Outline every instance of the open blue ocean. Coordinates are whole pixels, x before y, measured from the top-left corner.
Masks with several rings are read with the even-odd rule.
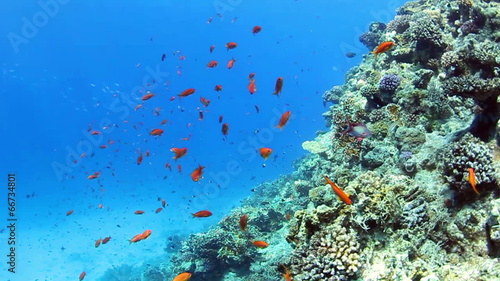
[[[359,39],[373,21],[388,23],[404,1],[284,0],[263,1],[235,0],[133,1],[21,0],[0,3],[0,72],[2,149],[0,165],[3,178],[0,194],[1,280],[21,281],[66,280],[189,280],[169,270],[172,257],[190,235],[205,232],[222,220],[248,196],[259,196],[254,189],[295,172],[297,161],[310,153],[301,147],[304,142],[315,138],[317,132],[330,130],[322,115],[332,103],[324,102],[322,95],[335,85],[343,85],[348,70],[358,65],[370,51]],[[247,280],[243,271],[217,279],[202,278],[193,267],[185,267],[192,280]],[[144,272],[162,265],[162,277],[152,277]],[[111,274],[118,267],[122,273]]]

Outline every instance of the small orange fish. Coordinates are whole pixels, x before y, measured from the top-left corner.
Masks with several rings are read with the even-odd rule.
[[[292,215],[289,213],[288,212],[285,216],[286,219],[289,220],[291,219]]]
[[[233,64],[237,61],[233,58],[230,60],[229,61],[227,65],[227,68],[230,69],[235,65]]]
[[[214,90],[218,92],[222,90],[223,89],[222,85],[216,85],[214,89]]]
[[[211,60],[207,65],[208,68],[213,68],[217,66],[218,64],[219,63],[215,60]]]
[[[265,159],[266,161],[272,153],[273,151],[272,149],[264,147],[265,148],[260,148],[259,150],[261,157]]]
[[[150,135],[155,136],[160,136],[165,132],[161,129],[153,129],[150,133]]]
[[[261,248],[266,248],[270,245],[266,242],[257,240],[257,241],[252,242],[256,247]]]
[[[99,146],[102,150],[103,149],[107,148],[107,145],[101,145]]]
[[[196,182],[200,180],[202,177],[203,169],[206,168],[200,165],[199,166],[199,167],[194,170],[191,174],[191,176],[192,180]]]
[[[349,205],[353,204],[352,203],[352,202],[348,195],[343,191],[333,182],[325,175],[324,176],[324,177],[327,182],[331,186],[333,190],[339,197],[343,202]]]
[[[242,216],[241,215],[239,223],[240,227],[240,228],[242,231],[246,231],[246,229],[248,221],[248,215],[246,214]]]
[[[103,208],[103,204],[98,204],[98,208],[101,209]]]
[[[203,210],[192,214],[194,216],[192,217],[200,218],[204,217],[208,217],[212,216],[212,212],[211,212],[207,210]]]
[[[162,120],[161,124],[160,122],[161,125],[165,125],[168,121],[169,120],[166,119]]]
[[[91,131],[90,134],[93,135],[99,135],[102,133],[100,131],[94,130],[95,131]]]
[[[68,216],[74,213],[74,210],[70,210],[66,212],[66,216]]]
[[[396,43],[389,41],[385,41],[387,42],[383,42],[374,49],[371,53],[375,54],[375,56],[376,56],[381,53],[383,53],[391,49],[395,44]]]
[[[157,208],[155,212],[156,214],[161,212],[163,209],[164,208],[159,207],[161,208]]]
[[[227,50],[236,48],[237,47],[237,43],[233,42],[228,42],[226,45]]]
[[[251,79],[249,85],[248,84],[248,89],[251,94],[254,94],[256,92],[255,79]]]
[[[90,179],[95,179],[99,177],[99,174],[91,174],[93,175],[89,175],[88,178],[88,179],[92,180]]]
[[[292,278],[290,270],[286,267],[285,268],[285,273],[283,273],[283,278],[284,276],[285,281],[293,281]]]
[[[154,95],[153,93],[148,91],[149,92],[140,99],[144,101],[148,100],[154,96]]]
[[[276,127],[280,129],[282,129],[287,123],[290,117],[291,113],[291,111],[287,111],[283,113],[279,121],[279,123]]]
[[[182,167],[179,163],[177,166],[177,168],[179,173],[182,173]]]
[[[222,130],[221,130],[223,135],[226,136],[227,136],[229,128],[229,127],[228,123],[224,123],[222,126]]]
[[[143,232],[142,236],[142,240],[143,240],[147,239],[151,234],[152,232],[151,230],[147,230]]]
[[[175,157],[174,155],[173,159],[176,160],[184,156],[187,152],[187,148],[174,148],[176,147],[172,148],[171,147],[170,151],[175,153]]]
[[[252,32],[254,35],[258,33],[262,30],[261,26],[255,26],[252,28]]]
[[[85,280],[84,279],[86,275],[86,272],[85,271],[83,272],[79,275],[79,281]]]
[[[141,215],[145,213],[143,210],[136,210],[134,213],[134,214]]]
[[[136,106],[134,110],[136,111],[144,106],[141,104],[140,104]]]
[[[481,195],[480,194],[476,188],[477,180],[474,169],[472,168],[468,168],[468,180],[473,189],[477,195]]]
[[[203,107],[208,107],[211,101],[210,100],[203,97],[200,97],[200,102],[205,106]]]
[[[254,78],[255,77],[255,73],[251,72],[253,73],[250,73],[248,79],[250,80]]]
[[[135,235],[130,241],[130,243],[136,243],[142,240],[143,240],[143,233],[142,233]]]
[[[193,92],[194,94],[196,90],[193,88],[189,88],[185,90],[178,95],[180,98],[188,96],[193,94]]]
[[[141,155],[139,155],[136,161],[137,165],[140,165],[142,163],[143,159],[142,153]]]
[[[172,281],[187,281],[191,278],[192,274],[188,272],[183,272],[185,273],[182,273],[176,276]]]
[[[275,92],[274,90],[273,94],[278,96],[278,98],[280,93],[281,93],[283,85],[283,79],[284,78],[280,77],[278,78],[277,78],[275,86]]]
[[[102,244],[104,244],[108,243],[111,239],[111,237],[109,236],[107,237],[106,237],[102,240]]]
[[[95,248],[97,248],[101,245],[102,239],[97,239],[99,240],[96,240],[95,244]]]

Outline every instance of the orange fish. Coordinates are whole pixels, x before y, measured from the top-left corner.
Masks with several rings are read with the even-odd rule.
[[[150,135],[155,136],[160,136],[162,135],[164,131],[161,129],[153,129],[150,133]]]
[[[74,213],[74,210],[70,210],[66,212],[66,216],[68,216]]]
[[[207,99],[203,98],[205,97],[200,97],[200,102],[205,106],[203,107],[208,107],[211,101]]]
[[[282,129],[287,123],[290,117],[291,113],[291,111],[287,111],[283,113],[279,121],[279,123],[276,127],[280,129]]]
[[[134,110],[136,111],[144,106],[141,104],[140,104],[136,106]]]
[[[177,168],[179,173],[182,173],[182,167],[179,163],[177,166]]]
[[[476,188],[477,180],[474,169],[472,168],[468,168],[468,180],[476,194],[480,194]]]
[[[213,60],[211,61],[207,64],[208,69],[209,68],[213,68],[217,66],[218,64],[219,63],[215,60]]]
[[[106,237],[102,240],[102,244],[104,244],[108,243],[111,239],[111,237],[109,236],[107,237]]]
[[[261,248],[266,248],[270,245],[266,242],[262,241],[257,240],[259,241],[256,241],[252,242],[256,247]]]
[[[155,212],[156,214],[161,212],[163,209],[164,208],[159,207],[161,208],[157,208]]]
[[[216,85],[214,89],[214,90],[218,92],[222,90],[223,89],[222,85]]]
[[[130,241],[130,243],[135,243],[140,241],[143,240],[143,233],[139,234],[138,234],[133,237]]]
[[[254,94],[256,92],[255,79],[251,79],[249,85],[248,84],[248,89],[251,94]]]
[[[161,125],[165,125],[168,121],[169,120],[166,119],[162,120],[161,124],[160,122]]]
[[[148,91],[149,92],[140,99],[144,101],[148,100],[154,96],[154,95],[153,93]]]
[[[194,218],[195,217],[200,218],[204,217],[208,217],[212,216],[212,212],[211,212],[207,210],[203,210],[192,214]]]
[[[107,148],[107,145],[101,145],[99,146],[102,150],[103,149]]]
[[[185,90],[180,94],[178,95],[180,98],[188,96],[193,94],[196,90],[194,88],[190,88]]]
[[[99,177],[99,174],[91,174],[93,175],[89,175],[88,178],[89,179],[95,179]]]
[[[222,130],[221,130],[223,135],[226,136],[227,136],[229,128],[229,127],[228,123],[224,123],[222,126]]]
[[[229,69],[230,69],[235,65],[233,64],[237,61],[233,58],[228,62],[227,67]]]
[[[200,180],[202,177],[203,169],[206,168],[200,165],[199,166],[199,167],[194,170],[191,174],[191,176],[192,180],[196,182]]]
[[[215,48],[215,45],[211,45],[209,49],[210,51],[211,54]]]
[[[98,204],[98,208],[101,209],[103,208],[103,204]]]
[[[187,281],[191,278],[192,274],[188,272],[183,272],[185,273],[182,273],[176,276],[172,281]]]
[[[284,276],[285,281],[293,281],[292,278],[290,270],[286,267],[285,268],[285,273],[283,273],[283,278]]]
[[[252,32],[254,35],[258,33],[262,30],[261,26],[255,26],[252,28]]]
[[[175,157],[174,155],[173,159],[176,160],[184,156],[187,152],[187,148],[174,148],[176,147],[172,148],[171,147],[170,151],[175,153]]]
[[[102,133],[99,131],[94,130],[93,132],[92,130],[90,134],[93,135],[99,135]]]
[[[102,239],[97,239],[99,240],[96,240],[95,244],[95,248],[98,248],[100,245],[102,241]]]
[[[248,220],[248,215],[246,214],[240,217],[240,221],[239,222],[240,228],[242,231],[246,231],[247,224]]]
[[[143,232],[142,236],[142,240],[143,240],[147,239],[151,234],[152,232],[151,230],[147,230]]]
[[[348,195],[343,191],[333,182],[325,175],[324,176],[324,177],[327,182],[331,186],[333,190],[339,197],[343,202],[349,205],[353,204],[352,203],[352,202]]]
[[[281,93],[283,85],[283,79],[284,78],[280,77],[278,78],[277,78],[275,86],[275,92],[274,90],[273,94],[278,96],[278,98],[280,93]]]
[[[228,42],[226,45],[227,50],[236,48],[237,47],[237,43],[233,42]]]
[[[291,219],[292,215],[289,213],[288,212],[285,216],[286,219],[289,220]]]
[[[134,213],[134,214],[141,215],[145,213],[143,210],[136,210]]]
[[[255,74],[256,73],[251,72],[253,73],[250,73],[248,79],[250,79],[250,80],[254,78]]]
[[[139,155],[136,161],[137,165],[140,165],[142,163],[143,159],[142,153],[141,155]]]
[[[79,281],[81,281],[85,278],[86,274],[85,270],[84,272],[82,272],[79,276]]]
[[[265,148],[260,148],[259,150],[261,157],[265,159],[266,160],[268,159],[271,154],[273,150],[269,148],[267,148],[263,147]]]
[[[381,53],[383,53],[391,49],[395,44],[396,43],[389,41],[385,41],[387,42],[383,42],[374,49],[371,53],[375,54],[375,56],[376,56]]]

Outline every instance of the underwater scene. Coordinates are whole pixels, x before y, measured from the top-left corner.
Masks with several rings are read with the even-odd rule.
[[[0,170],[3,174],[0,210],[0,280],[15,281],[275,281],[401,280],[405,281],[500,280],[500,101],[500,0],[349,1],[345,0],[153,0],[149,1],[79,0],[2,1],[1,5],[1,126],[3,134]]]

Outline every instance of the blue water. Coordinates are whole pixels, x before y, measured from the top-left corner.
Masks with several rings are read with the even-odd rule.
[[[214,224],[251,192],[255,185],[293,171],[293,161],[306,153],[301,147],[302,142],[313,139],[316,131],[327,129],[321,115],[325,110],[321,96],[325,90],[343,83],[346,71],[357,64],[368,51],[357,39],[372,21],[389,21],[403,1],[299,1],[286,0],[264,1],[95,1],[17,1],[0,4],[0,34],[2,111],[1,116],[2,140],[1,171],[16,173],[18,180],[19,252],[34,259],[18,263],[18,273],[8,276],[11,280],[63,280],[68,276],[76,276],[83,270],[92,271],[91,262],[84,258],[86,251],[94,251],[94,239],[111,234],[120,248],[106,247],[106,255],[130,251],[127,240],[146,229],[152,229],[158,253],[164,246],[164,237],[201,231]],[[58,262],[67,262],[67,268],[40,272],[32,266],[43,261],[32,256],[46,254],[48,248]],[[215,215],[202,221],[190,219],[191,213],[204,209],[212,211]],[[282,113],[288,110],[292,111],[292,117],[282,131],[275,128]],[[203,179],[193,183],[189,174],[199,165],[206,166]],[[188,155],[174,162],[171,147],[188,147]],[[279,98],[272,94],[277,77],[284,77],[284,88]],[[253,96],[248,93],[248,74],[255,73],[257,91]],[[227,139],[223,139],[218,115],[223,115],[230,128]],[[151,214],[159,206],[158,197],[165,198],[170,206],[155,217]],[[254,149],[269,147],[275,151],[265,162]],[[197,93],[182,99],[168,100],[188,88],[195,88]],[[156,96],[143,103],[139,98],[149,90]],[[152,137],[149,132],[157,127],[165,131],[161,137]],[[229,51],[223,46],[230,41],[238,42],[238,48]],[[205,109],[199,101],[200,96],[210,99],[212,103]],[[102,173],[98,179],[88,181],[87,176],[98,171]],[[150,152],[140,165],[136,164],[137,156]],[[251,32],[254,25],[262,26],[262,31],[254,36]],[[101,131],[102,135],[92,136],[87,133],[88,128]],[[237,61],[232,69],[227,69],[226,64],[232,57]],[[60,235],[59,239],[42,237],[44,232]],[[206,65],[212,59],[220,64],[211,70]],[[139,208],[147,211],[142,217],[132,213]],[[118,265],[126,261],[115,258],[109,265]],[[213,90],[217,83],[224,87],[220,94]],[[346,51],[357,53],[351,60],[345,56]],[[198,121],[199,109],[204,111],[204,120]],[[64,216],[69,209],[75,210],[74,216]],[[158,117],[153,112],[157,107],[162,108]],[[172,172],[164,167],[167,162],[171,164]],[[94,278],[103,273],[95,268]],[[177,172],[177,164],[182,165],[182,173]],[[213,53],[208,52],[211,45],[216,45]],[[133,110],[137,104],[144,104],[139,110]],[[159,125],[163,119],[168,119],[167,125]],[[72,249],[75,240],[82,244]],[[97,209],[98,204],[104,204],[102,211]]]

